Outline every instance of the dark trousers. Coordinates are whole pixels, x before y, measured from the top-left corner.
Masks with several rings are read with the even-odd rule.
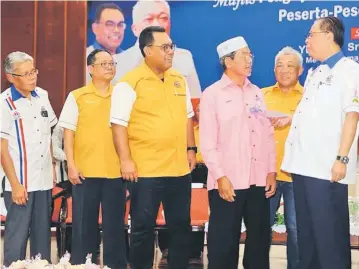
[[[190,243],[190,247],[189,258],[200,258],[203,251],[205,234],[201,231],[191,232]],[[208,169],[204,163],[198,163],[195,168],[191,173],[192,183],[201,183],[206,184],[207,180],[208,173]],[[158,230],[158,236],[159,246],[162,252],[168,249],[169,239],[169,232],[166,230]]]
[[[284,205],[284,217],[287,234],[287,269],[297,269],[297,267],[299,260],[298,242],[295,206],[293,186],[293,182],[286,182],[277,180],[277,187],[275,195],[270,199],[270,223],[271,227],[274,225],[276,213],[280,205],[281,198],[283,195]]]
[[[4,200],[7,211],[4,239],[4,265],[9,267],[12,262],[25,259],[28,238],[30,237],[30,254],[32,258],[41,253],[41,258],[50,262],[51,244],[50,246],[51,234],[50,226],[51,214],[51,190],[41,191],[28,192],[28,200],[26,205],[22,206],[13,203],[12,198],[12,193],[7,191],[4,192]]]
[[[348,186],[340,183],[331,183],[330,181],[293,174],[294,194],[297,220],[298,238],[300,260],[297,269],[351,269],[351,264],[350,238],[349,227],[348,192]]]
[[[139,178],[137,183],[131,183],[131,229],[130,252],[131,269],[151,269],[153,265],[154,253],[154,228],[160,204],[162,200],[165,214],[165,218],[170,234],[168,262],[170,269],[187,269],[190,228],[191,179],[190,175],[176,177]]]
[[[103,248],[103,260],[105,265],[113,269],[123,269],[127,268],[124,227],[125,201],[125,182],[121,179],[87,178],[81,184],[73,186],[73,214],[72,247],[72,264],[83,264],[87,254],[92,254],[92,262],[96,264],[97,250],[99,240],[98,225],[100,202],[102,207]]]
[[[211,212],[209,221],[208,242],[208,269],[238,269],[239,247],[241,232],[241,223],[243,218],[246,228],[246,238],[243,265],[244,269],[269,269],[270,228],[269,216],[270,212],[269,204],[269,200],[265,198],[265,187],[260,187],[252,186],[248,189],[235,191],[236,197],[234,202],[227,202],[220,197],[218,190],[213,190],[209,191],[209,199]]]

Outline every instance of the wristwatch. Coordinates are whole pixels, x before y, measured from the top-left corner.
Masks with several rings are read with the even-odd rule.
[[[197,147],[195,146],[191,147],[187,147],[187,151],[192,150],[196,153],[197,153]]]
[[[349,162],[349,158],[346,156],[337,156],[337,160],[343,162],[341,163],[348,164]]]

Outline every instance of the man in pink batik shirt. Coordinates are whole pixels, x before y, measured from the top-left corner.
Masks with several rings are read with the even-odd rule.
[[[208,248],[209,269],[238,269],[239,243],[241,232],[241,223],[243,218],[246,228],[246,244],[243,261],[244,269],[269,269],[270,223],[269,217],[270,211],[268,198],[274,194],[276,189],[276,158],[275,153],[274,130],[266,116],[266,111],[263,97],[259,88],[248,80],[252,70],[253,57],[247,44],[243,37],[236,37],[219,44],[217,50],[224,73],[221,79],[210,86],[205,90],[201,98],[200,131],[200,147],[205,163],[209,170],[207,185],[209,192],[210,207],[211,211],[209,223]]]

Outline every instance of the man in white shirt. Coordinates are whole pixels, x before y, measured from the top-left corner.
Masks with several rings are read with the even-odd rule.
[[[344,42],[344,25],[337,17],[326,17],[317,20],[313,25],[306,40],[307,49],[310,55],[322,64],[316,68],[309,70],[304,87],[304,95],[294,115],[290,131],[286,142],[284,158],[281,169],[292,174],[294,189],[295,204],[297,220],[300,261],[297,268],[304,269],[344,269],[351,268],[348,201],[348,184],[354,184],[356,180],[357,142],[358,137],[357,126],[359,115],[359,65],[343,55],[341,48]]]
[[[132,30],[135,36],[138,38],[141,32],[146,28],[150,26],[160,26],[164,28],[169,36],[170,34],[170,27],[171,23],[170,18],[170,8],[168,3],[164,0],[158,0],[152,1],[140,0],[134,5],[132,14],[133,20]],[[201,88],[191,52],[187,50],[179,48],[176,48],[173,60],[173,69],[177,71],[183,75],[187,81],[190,94],[192,98],[199,98],[201,93]],[[128,72],[141,64],[143,58],[137,41],[134,46],[119,54],[114,55],[114,59],[118,64],[116,74],[112,82],[114,84]]]
[[[33,258],[36,254],[41,254],[42,258],[50,261],[50,246],[51,192],[56,176],[54,171],[51,142],[51,129],[58,121],[52,108],[46,91],[36,86],[38,70],[34,66],[34,59],[24,52],[13,52],[6,57],[4,66],[7,79],[13,85],[1,94],[1,163],[6,176],[4,198],[7,211],[4,240],[4,265],[9,267],[12,262],[25,259],[27,241],[30,236],[30,254]]]

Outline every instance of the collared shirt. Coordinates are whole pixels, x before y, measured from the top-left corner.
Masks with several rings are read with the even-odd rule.
[[[165,72],[163,81],[157,77],[144,61],[141,65],[130,72],[116,85],[112,96],[111,115],[111,123],[122,125],[127,127],[129,143],[130,148],[133,159],[137,166],[139,177],[161,177],[182,176],[190,172],[187,157],[187,127],[188,119],[194,116],[189,92],[186,81],[182,75],[175,71],[170,69]]]
[[[172,68],[180,73],[186,79],[189,90],[192,98],[199,98],[201,94],[201,88],[197,73],[191,52],[187,50],[179,48],[176,49],[174,53],[173,64]],[[112,81],[113,85],[114,85],[127,73],[140,65],[144,59],[139,48],[138,41],[134,46],[126,50],[122,53],[113,56],[115,62],[117,62],[116,73],[115,77]]]
[[[302,97],[303,93],[303,88],[298,82],[293,89],[286,93],[283,93],[280,89],[278,83],[272,86],[262,89],[263,94],[266,105],[268,110],[277,111],[289,115],[293,115]],[[292,182],[291,175],[285,172],[280,169],[283,158],[284,152],[285,143],[290,127],[289,125],[284,127],[279,128],[275,128],[274,136],[276,145],[277,166],[277,179],[282,181]]]
[[[111,127],[109,124],[112,88],[111,84],[107,94],[103,95],[97,90],[92,82],[87,85],[74,91],[69,94],[62,110],[59,121],[59,125],[64,128],[75,132],[74,141],[74,160],[77,168],[85,177],[108,178],[117,178],[121,177],[120,166],[119,159],[114,146]]]
[[[197,150],[196,159],[198,163],[202,163],[204,162],[203,159],[199,146],[200,145],[199,138],[199,125],[198,123],[195,127],[194,125],[194,131],[195,143],[197,147]]]
[[[8,149],[13,162],[18,181],[26,188],[28,192],[44,190],[50,190],[53,186],[53,177],[52,160],[50,148],[51,144],[51,127],[55,126],[57,122],[57,118],[48,99],[48,93],[44,90],[38,87],[32,92],[30,99],[23,97],[19,91],[13,86],[5,90],[1,95],[1,139],[8,139]],[[11,191],[10,183],[7,179],[5,182],[5,191]]]
[[[304,87],[305,91],[302,99],[293,117],[292,123],[286,143],[285,148],[285,153],[282,165],[282,170],[293,173],[325,180],[330,180],[332,176],[331,170],[338,154],[341,142],[342,131],[347,112],[359,112],[359,97],[358,93],[359,87],[359,65],[355,62],[345,57],[341,57],[333,66],[329,61],[329,65],[324,63],[314,70],[309,70]],[[355,136],[353,144],[348,155],[349,160],[346,177],[338,183],[348,184],[355,183],[356,179],[357,145],[358,131]]]
[[[254,85],[247,79],[243,88],[238,87],[224,74],[221,79],[213,84],[205,90],[201,98],[200,129],[200,147],[205,163],[209,170],[207,185],[208,190],[214,189],[218,188],[217,180],[223,176],[227,176],[236,190],[249,188],[250,185],[265,186],[267,174],[276,171],[276,161],[273,128],[270,122],[266,116],[266,110],[262,94],[258,87]]]

